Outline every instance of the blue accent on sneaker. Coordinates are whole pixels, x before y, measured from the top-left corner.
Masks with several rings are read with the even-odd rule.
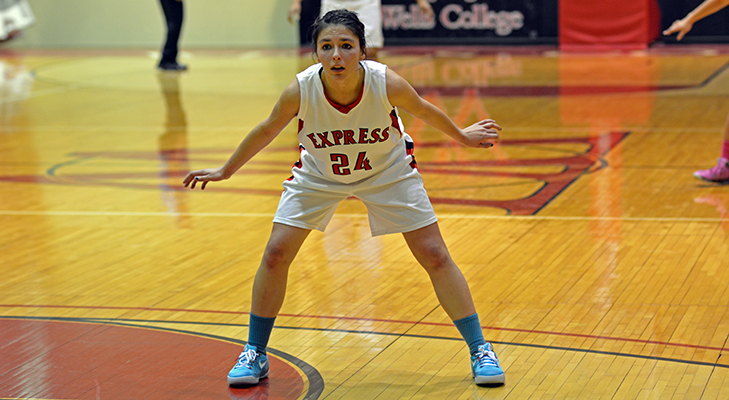
[[[254,385],[258,383],[260,379],[267,378],[269,373],[269,363],[268,357],[264,354],[258,353],[255,347],[247,343],[244,350],[239,356],[235,366],[229,371],[227,378],[229,385]]]
[[[486,342],[483,336],[482,329],[480,325],[478,314],[473,314],[473,315],[453,321],[454,324],[457,328],[469,347],[469,353],[474,355],[478,350],[479,346],[484,345]]]
[[[486,384],[504,384],[505,380],[504,372],[499,363],[498,359],[491,343],[486,343],[485,345],[479,346],[478,351],[471,356],[471,360],[472,374],[477,385]]]

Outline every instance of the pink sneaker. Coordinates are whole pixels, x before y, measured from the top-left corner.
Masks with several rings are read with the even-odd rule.
[[[729,160],[723,158],[719,158],[716,166],[710,169],[698,171],[694,172],[694,176],[700,179],[711,182],[720,182],[724,181],[729,180]]]

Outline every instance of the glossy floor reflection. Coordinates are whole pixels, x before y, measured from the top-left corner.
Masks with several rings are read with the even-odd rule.
[[[563,54],[550,47],[387,49],[380,59],[409,80],[422,96],[443,109],[461,126],[492,117],[504,128],[500,145],[488,151],[462,148],[437,131],[403,113],[406,131],[415,139],[417,160],[451,253],[469,281],[487,340],[493,341],[506,371],[505,387],[477,388],[470,377],[467,349],[437,301],[428,280],[399,235],[371,238],[365,209],[358,201],[343,201],[325,233],[312,232],[291,268],[287,298],[271,340],[272,376],[261,388],[228,388],[224,378],[246,338],[251,287],[284,181],[298,155],[295,126],[291,126],[229,181],[208,187],[205,192],[184,190],[180,184],[187,170],[223,164],[250,128],[268,115],[280,92],[312,60],[308,54],[285,50],[191,52],[188,73],[158,73],[146,52],[0,52],[0,288],[0,398],[70,399],[187,398],[435,399],[729,398],[728,364],[720,357],[727,350],[729,298],[729,186],[695,180],[692,171],[710,167],[719,155],[721,131],[729,109],[729,47],[681,46],[626,53]]]

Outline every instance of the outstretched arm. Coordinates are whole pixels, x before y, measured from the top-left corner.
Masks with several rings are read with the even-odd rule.
[[[669,35],[678,32],[677,39],[680,41],[692,28],[693,24],[701,19],[714,13],[729,5],[729,0],[706,0],[698,6],[692,11],[690,12],[682,19],[674,21],[672,25],[662,33],[665,35]]]
[[[501,128],[494,120],[488,119],[479,122],[464,129],[460,129],[444,112],[418,95],[418,94],[407,81],[392,70],[387,69],[387,95],[392,105],[403,109],[414,116],[448,135],[458,142],[469,147],[491,147],[498,141]]]
[[[202,182],[201,189],[205,189],[208,182],[224,180],[229,178],[248,161],[271,142],[288,124],[298,113],[300,100],[299,84],[295,79],[284,91],[267,119],[256,126],[244,139],[226,163],[220,167],[193,171],[189,172],[183,181],[184,186],[194,189],[197,182]]]

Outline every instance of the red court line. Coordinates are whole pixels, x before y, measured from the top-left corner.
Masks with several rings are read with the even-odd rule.
[[[658,345],[696,349],[724,351],[729,349],[725,347],[717,347],[647,340],[624,338],[607,336],[571,333],[499,327],[483,326],[481,327],[486,330],[539,334],[571,337],[600,340],[607,340],[646,344],[647,345]],[[10,304],[0,304],[0,308],[46,308],[114,310],[162,311],[219,314],[247,315],[250,312],[236,311],[214,310],[185,309],[141,307],[99,306],[76,306],[54,305],[32,305]],[[374,322],[382,322],[403,324],[420,325],[443,326],[450,327],[454,325],[450,323],[441,323],[370,318],[316,315],[294,314],[278,314],[283,317],[344,320],[350,320]]]

